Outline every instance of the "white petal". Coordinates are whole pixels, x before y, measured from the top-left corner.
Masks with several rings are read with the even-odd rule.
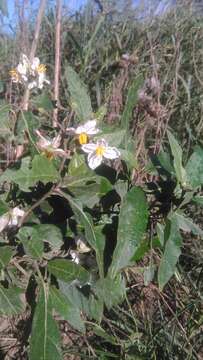
[[[104,152],[103,156],[108,159],[115,159],[119,157],[120,157],[120,153],[118,149],[114,147],[106,147]]]
[[[76,135],[77,133],[78,135],[82,133],[86,133],[86,129],[85,126],[81,125],[82,126],[78,126],[75,131]]]
[[[72,251],[71,249],[70,254],[72,258],[72,261],[76,263],[77,264],[79,264],[80,260],[77,252],[73,250]]]
[[[89,153],[88,156],[88,164],[90,168],[94,170],[96,168],[102,163],[102,158],[103,160],[102,156],[97,156],[95,152],[93,153]]]
[[[66,131],[69,132],[75,133],[76,131],[76,129],[72,127],[68,128],[66,128]]]
[[[36,56],[33,60],[32,65],[31,66],[32,70],[36,70],[40,63],[39,57],[38,59]]]
[[[97,147],[97,145],[93,143],[87,143],[89,144],[85,144],[81,146],[82,150],[87,153],[91,153],[95,151]]]
[[[37,146],[41,149],[45,149],[53,144],[52,143],[51,141],[47,139],[43,136],[42,135],[39,130],[34,131],[36,132],[36,133],[40,138],[41,139],[37,142]]]
[[[29,91],[30,90],[36,87],[37,87],[37,82],[35,81],[33,81],[29,83],[28,86]]]
[[[54,148],[58,148],[60,146],[61,140],[61,135],[60,134],[56,136],[52,141],[52,145]]]
[[[90,135],[93,135],[98,133],[99,131],[100,130],[96,128],[96,120],[94,119],[95,120],[90,120],[84,124],[84,126],[86,130],[85,132]]]
[[[10,215],[11,214],[7,213],[5,214],[0,217],[0,233],[2,232],[9,223],[10,219]]]
[[[106,147],[104,148],[108,147],[108,144],[105,139],[101,138],[103,139],[99,139],[97,142],[97,147],[99,146]]]
[[[18,207],[16,207],[12,209],[11,216],[23,217],[25,213],[26,212]]]
[[[21,77],[24,82],[27,82],[28,81],[28,77],[26,75],[22,75],[21,73]]]
[[[17,71],[18,71],[20,75],[26,75],[27,71],[27,68],[24,64],[20,63],[19,63],[17,67]]]
[[[62,149],[55,149],[54,152],[54,154],[58,155],[56,156],[66,157],[67,155],[67,153]]]

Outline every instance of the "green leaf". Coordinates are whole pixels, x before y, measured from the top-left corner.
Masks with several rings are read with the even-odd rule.
[[[133,114],[133,110],[137,104],[138,100],[139,89],[143,86],[144,80],[143,75],[141,74],[136,78],[134,79],[128,91],[127,98],[124,109],[121,119],[121,127],[125,129],[125,149],[126,149],[128,141],[129,136],[130,136],[129,132],[130,122],[132,119]]]
[[[9,207],[8,206],[4,201],[0,200],[0,216],[1,216],[9,211]]]
[[[195,197],[192,199],[194,202],[202,207],[203,207],[203,196],[199,195],[195,195],[197,196],[193,196]]]
[[[180,229],[184,231],[185,232],[191,232],[195,235],[197,235],[203,237],[203,230],[200,229],[198,225],[194,224],[192,220],[188,218],[187,218],[181,214],[180,214],[176,212],[172,215],[175,217],[176,217],[177,223]]]
[[[1,183],[5,181],[9,182],[13,182],[19,185],[20,189],[28,193],[30,190],[29,188],[33,186],[40,181],[45,184],[49,182],[55,182],[59,179],[59,175],[52,161],[48,160],[45,156],[41,155],[35,155],[32,161],[32,169],[29,168],[29,162],[22,162],[22,165],[20,169],[7,169],[0,177],[0,181]]]
[[[119,218],[118,232],[117,239],[117,243],[116,247],[114,251],[112,263],[110,268],[110,272],[114,277],[118,271],[127,266],[128,266],[133,255],[138,248],[142,241],[147,226],[148,218],[147,202],[146,201],[145,195],[142,189],[138,187],[133,187],[126,195],[123,200],[121,204],[121,208]]]
[[[8,316],[17,315],[23,312],[25,309],[26,304],[22,301],[22,296],[24,296],[23,292],[20,288],[14,287],[7,289],[0,285],[0,315],[4,315]]]
[[[108,309],[110,309],[114,306],[118,304],[124,299],[125,293],[125,284],[124,280],[119,273],[114,279],[113,279],[108,276],[106,278],[100,279],[97,281],[94,287],[94,290],[99,299],[103,301]]]
[[[54,110],[53,109],[53,104],[50,98],[49,94],[45,93],[40,94],[32,98],[32,100],[33,104],[37,107],[40,112],[43,112],[43,110],[50,111]]]
[[[35,138],[36,137],[35,130],[40,127],[38,126],[40,125],[39,120],[32,112],[28,111],[25,111],[20,113],[18,118],[16,128],[16,132],[18,139],[18,141],[23,143],[25,140],[25,130],[26,130],[33,143],[33,138]]]
[[[30,340],[30,344],[29,359],[34,360],[38,359],[41,360],[63,360],[60,344],[60,334],[57,325],[56,321],[52,318],[52,308],[49,293],[44,283],[44,287],[40,289],[40,291],[33,319],[31,336]]]
[[[9,246],[5,246],[0,248],[0,271],[8,265],[13,255],[13,248]]]
[[[60,289],[68,298],[71,302],[72,303],[84,313],[91,319],[94,319],[99,322],[101,321],[103,312],[103,300],[99,298],[95,297],[95,295],[90,291],[90,287],[88,285],[89,291],[85,288],[80,288],[74,284],[68,284],[68,285],[60,281],[59,280]]]
[[[57,278],[61,280],[66,282],[70,282],[77,279],[83,282],[87,282],[89,279],[90,275],[88,271],[86,270],[81,266],[69,260],[65,259],[57,259],[49,261],[48,266],[48,270]]]
[[[48,244],[51,246],[52,250],[56,250],[60,249],[63,244],[63,239],[61,231],[58,227],[52,224],[40,224],[35,226],[36,231],[37,229],[38,235],[44,242],[50,243]]]
[[[198,187],[202,185],[203,185],[203,148],[202,148],[199,146],[198,145],[195,149],[195,150],[188,161],[186,167],[186,171],[189,184],[194,188]]]
[[[72,67],[68,66],[67,66],[65,71],[65,75],[67,80],[68,86],[71,96],[71,105],[74,110],[76,113],[79,119],[79,121],[84,122],[91,119],[92,117],[92,110],[91,101],[87,91],[86,87],[82,81],[77,73],[76,73]]]
[[[177,179],[183,186],[186,186],[187,182],[186,173],[185,169],[183,168],[182,161],[182,150],[180,146],[177,141],[173,135],[170,131],[167,131],[167,133],[171,149],[172,154],[174,158],[173,164],[174,162],[174,168],[176,173]]]
[[[43,255],[44,246],[42,238],[39,235],[39,233],[36,227],[37,226],[27,227],[29,226],[25,226],[19,229],[17,236],[22,243],[26,254],[30,256],[35,259],[41,258]]]
[[[12,134],[12,123],[10,118],[9,113],[11,109],[11,105],[6,103],[1,106],[0,107],[0,121],[1,137],[6,138],[10,135]],[[1,11],[1,7],[0,9]]]
[[[83,210],[81,203],[80,203],[75,199],[67,194],[61,191],[60,190],[60,195],[64,197],[68,200],[73,211],[79,223],[80,224],[84,227],[86,240],[92,247],[95,250],[96,254],[97,263],[99,267],[100,276],[102,277],[103,275],[103,267],[101,267],[100,250],[98,250],[100,247],[100,239],[96,237],[93,225],[90,220],[89,218]]]
[[[160,264],[158,271],[158,281],[160,290],[162,290],[166,284],[170,279],[174,273],[176,268],[176,265],[178,261],[181,251],[182,240],[179,229],[179,225],[176,216],[175,216],[171,218],[170,225],[170,230],[168,238],[166,242],[164,251]]]
[[[126,133],[126,131],[122,129],[115,128],[113,132],[112,126],[111,128],[107,127],[108,128],[104,128],[102,132],[95,136],[95,140],[99,140],[100,139],[105,138],[105,139],[109,146],[119,147],[123,145]]]
[[[53,308],[63,317],[63,319],[68,321],[75,329],[84,333],[85,331],[85,326],[83,321],[81,318],[80,313],[80,309],[75,306],[76,305],[71,303],[67,296],[66,296],[59,290],[54,287],[51,287],[50,290],[51,303]]]

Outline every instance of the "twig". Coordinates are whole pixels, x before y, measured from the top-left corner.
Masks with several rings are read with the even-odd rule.
[[[61,44],[60,40],[61,28],[61,14],[62,2],[61,0],[57,0],[56,15],[56,27],[55,46],[55,66],[54,85],[54,99],[56,103],[56,107],[58,104],[59,98],[59,85],[60,65],[60,48]],[[53,114],[53,127],[57,127],[58,119],[58,109],[57,107],[54,109]]]
[[[32,42],[32,44],[29,58],[30,62],[32,62],[34,58],[37,47],[38,40],[39,38],[40,28],[42,20],[46,2],[46,0],[41,0],[37,17],[36,21],[34,38]],[[30,91],[29,89],[26,89],[23,97],[22,104],[22,110],[27,111],[28,109],[28,103],[29,99]]]

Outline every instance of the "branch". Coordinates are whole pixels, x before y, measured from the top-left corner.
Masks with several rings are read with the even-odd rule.
[[[60,50],[61,42],[60,44],[61,24],[61,14],[62,2],[61,0],[57,0],[56,15],[56,25],[55,44],[55,66],[54,85],[54,99],[56,102],[56,106],[58,105],[59,97],[59,85],[60,65]],[[53,127],[57,127],[58,119],[58,109],[57,106],[54,110],[53,115]]]
[[[30,62],[32,62],[34,58],[37,47],[39,36],[41,24],[45,7],[46,1],[47,0],[41,0],[37,17],[36,22],[35,28],[34,39],[33,39],[29,58]],[[30,92],[29,89],[26,89],[24,95],[22,102],[22,110],[27,111],[28,109],[28,104]]]

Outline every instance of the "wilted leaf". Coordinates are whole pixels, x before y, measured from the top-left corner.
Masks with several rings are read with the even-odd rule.
[[[138,248],[141,242],[147,226],[148,218],[147,202],[146,201],[145,195],[142,189],[138,187],[133,187],[126,195],[123,200],[121,204],[121,208],[119,218],[118,232],[117,239],[117,244],[114,252],[111,266],[109,271],[114,277],[118,271],[127,266],[128,266],[133,255]]]

